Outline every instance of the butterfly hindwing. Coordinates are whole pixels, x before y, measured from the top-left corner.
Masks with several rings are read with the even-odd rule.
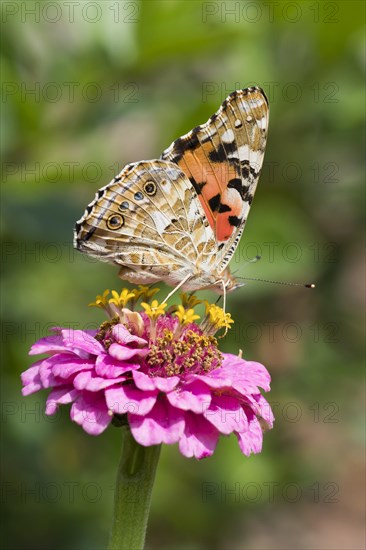
[[[102,260],[122,265],[134,271],[138,270],[163,275],[172,270],[182,269],[191,263],[194,267],[198,256],[211,255],[216,244],[215,239],[209,223],[205,220],[202,206],[192,185],[176,164],[161,160],[143,161],[126,166],[112,182],[98,191],[94,201],[88,206],[82,219],[77,222],[75,238],[78,249]]]
[[[188,177],[199,196],[207,218],[215,234],[218,245],[222,244],[222,253],[215,263],[219,270],[224,268],[236,247],[245,224],[254,195],[263,161],[268,125],[268,101],[260,88],[254,87],[234,92],[227,98],[216,113],[204,124],[197,127],[171,144],[162,154],[162,158],[176,163]]]

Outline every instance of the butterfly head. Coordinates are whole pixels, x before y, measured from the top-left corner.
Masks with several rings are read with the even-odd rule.
[[[230,269],[226,269],[223,273],[223,275],[225,278],[221,283],[221,287],[222,289],[224,283],[225,285],[225,290],[226,292],[230,292],[242,287],[247,283],[239,282],[229,270]]]
[[[227,267],[214,282],[210,287],[210,289],[216,292],[221,295],[228,293],[226,292],[230,292],[244,286],[247,283],[239,282],[229,270]]]
[[[184,283],[181,288],[187,292],[195,292],[199,290],[210,290],[218,294],[223,295],[245,285],[247,283],[240,282],[233,276],[227,267],[224,271],[211,273],[199,269],[195,274],[189,274],[187,275]],[[175,281],[173,280],[170,281],[171,286],[176,286],[182,278],[181,274]]]
[[[246,283],[239,283],[238,281],[234,280],[233,280],[231,284],[232,285],[227,286],[226,289],[229,292],[236,290],[246,285]]]

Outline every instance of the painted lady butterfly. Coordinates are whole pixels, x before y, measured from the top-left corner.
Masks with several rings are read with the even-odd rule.
[[[206,122],[175,141],[164,151],[159,160],[141,161],[127,165],[113,181],[98,191],[94,201],[90,203],[81,219],[76,223],[74,245],[77,249],[101,260],[122,266],[118,276],[132,283],[147,284],[163,281],[169,285],[189,291],[209,288],[221,294],[241,286],[226,267],[238,244],[245,225],[262,166],[266,142],[269,116],[268,101],[259,87],[250,87],[230,94],[215,114]]]

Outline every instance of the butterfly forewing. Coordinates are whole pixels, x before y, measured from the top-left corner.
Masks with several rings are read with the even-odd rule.
[[[255,87],[233,92],[224,102],[216,113],[204,124],[195,128],[190,132],[172,143],[170,147],[163,152],[162,158],[175,162],[188,177],[199,196],[207,218],[214,232],[221,253],[215,257],[214,268],[221,270],[225,267],[236,247],[245,224],[254,195],[263,161],[268,125],[268,103],[261,89]]]
[[[83,217],[76,225],[75,242],[78,249],[102,260],[127,266],[134,269],[161,271],[163,264],[170,267],[190,264],[195,265],[197,257],[202,251],[215,246],[215,239],[208,222],[201,223],[204,216],[202,206],[189,181],[176,164],[161,160],[143,161],[127,166],[110,184],[99,190],[94,201],[89,205]]]

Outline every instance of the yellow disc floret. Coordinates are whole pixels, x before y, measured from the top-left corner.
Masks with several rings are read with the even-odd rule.
[[[198,300],[195,295],[186,293],[181,294],[181,304],[172,306],[167,310],[168,304],[165,302],[159,303],[157,299],[152,299],[160,289],[138,284],[138,288],[132,290],[124,288],[120,293],[115,290],[105,290],[102,295],[98,295],[95,301],[88,305],[103,308],[111,319],[119,317],[122,323],[126,323],[125,312],[132,313],[138,300],[142,299],[141,306],[151,322],[149,337],[150,341],[154,342],[157,334],[157,319],[161,316],[165,315],[167,320],[176,318],[173,331],[174,339],[178,340],[189,325],[193,325],[200,317],[193,309],[199,304],[204,303],[205,307],[205,315],[198,327],[207,335],[212,336],[216,334],[220,329],[225,329],[224,334],[220,338],[226,335],[228,330],[234,322],[229,313],[225,313],[223,309],[215,304],[210,304],[209,302]],[[140,333],[143,329],[143,320],[141,317],[138,327]],[[111,291],[112,297],[109,297]]]
[[[205,304],[206,310],[206,322],[208,326],[216,332],[218,330],[222,328],[226,329],[225,335],[227,330],[231,328],[230,325],[234,323],[234,321],[231,317],[231,313],[225,313],[223,309],[216,305],[210,304],[206,300]]]
[[[108,299],[107,298],[110,292],[109,288],[108,290],[107,288],[103,293],[102,295],[97,295],[95,302],[92,302],[87,305],[92,306],[103,308],[105,308],[106,307],[108,303]]]
[[[157,300],[152,300],[151,305],[145,302],[142,302],[141,305],[144,309],[147,316],[152,320],[156,320],[159,316],[164,314],[168,303],[164,303],[160,304]]]
[[[196,320],[200,318],[200,316],[196,314],[195,313],[193,308],[187,309],[184,308],[182,304],[177,306],[177,311],[175,311],[174,315],[178,317],[180,324],[184,326],[185,325],[192,323]]]
[[[113,304],[121,308],[125,307],[129,301],[135,298],[135,291],[131,291],[127,289],[123,289],[120,294],[116,291],[112,289],[112,294],[113,298],[109,299],[109,304]]]
[[[202,301],[202,300],[197,299],[195,295],[190,295],[186,293],[181,293],[180,296],[182,303],[183,307],[188,308],[193,308],[197,305],[203,302]]]
[[[160,291],[160,289],[158,288],[150,288],[149,286],[143,285],[138,285],[138,289],[139,290],[135,289],[135,298],[137,299],[141,298],[146,301],[149,301],[154,295]]]

